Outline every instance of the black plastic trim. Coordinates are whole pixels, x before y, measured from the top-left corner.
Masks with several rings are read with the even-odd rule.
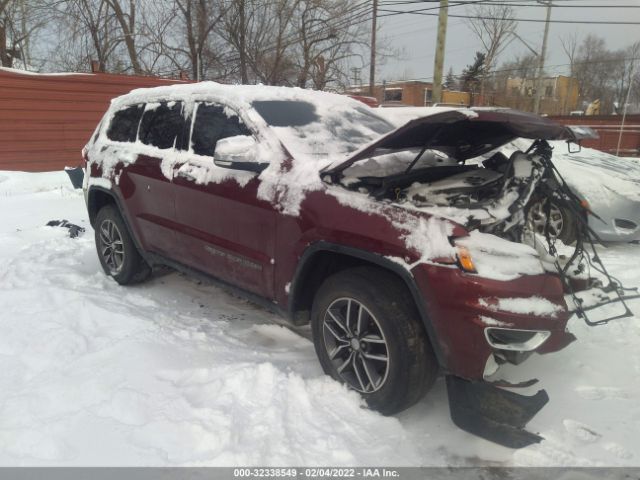
[[[127,213],[123,207],[123,203],[114,190],[98,186],[90,186],[87,191],[87,206],[88,214],[91,200],[91,193],[94,191],[99,191],[111,197],[114,201],[121,215],[135,246],[139,253],[149,265],[154,266],[148,252],[143,249],[133,229]],[[93,228],[93,219],[90,218],[90,222]]]
[[[162,255],[155,253],[147,252],[147,255],[153,265],[161,265],[169,267],[179,272],[232,293],[260,306],[271,312],[276,313],[287,319],[287,312],[271,300],[266,297],[259,295],[220,279],[212,275],[170,259]]]
[[[437,341],[437,335],[430,318],[423,298],[412,274],[400,265],[378,254],[356,248],[323,241],[319,241],[311,245],[305,250],[300,258],[291,283],[291,293],[288,306],[289,318],[293,319],[295,313],[293,309],[295,303],[294,299],[299,295],[298,288],[299,282],[307,264],[318,252],[333,252],[361,259],[369,263],[379,266],[396,274],[403,280],[410,292],[417,307],[428,336],[431,345],[440,366],[446,369],[447,365],[440,347]]]

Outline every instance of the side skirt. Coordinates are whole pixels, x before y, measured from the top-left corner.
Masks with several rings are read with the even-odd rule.
[[[304,336],[308,336],[305,328],[296,327],[289,319],[287,311],[279,306],[269,299],[231,284],[218,278],[155,253],[146,252],[145,259],[154,266],[159,265],[169,267],[192,278],[194,278],[206,284],[213,285],[226,291],[232,295],[242,298],[263,308],[279,316],[282,321],[277,323],[287,327]]]

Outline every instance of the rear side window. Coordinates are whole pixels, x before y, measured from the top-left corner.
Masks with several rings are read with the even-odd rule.
[[[138,125],[144,111],[144,105],[133,105],[121,110],[117,111],[114,115],[107,132],[107,136],[110,140],[124,142],[134,142],[136,139],[138,129]]]
[[[191,139],[191,145],[195,154],[206,156],[213,156],[217,142],[222,139],[234,136],[243,135],[251,135],[250,131],[240,119],[237,115],[231,114],[228,116],[223,106],[206,103],[200,103],[197,107],[196,114]]]
[[[172,148],[175,144],[179,149],[181,146],[177,140],[181,138],[184,125],[184,119],[182,113],[182,102],[162,102],[158,104],[148,104],[141,119],[139,138],[142,143],[162,149],[167,149]]]

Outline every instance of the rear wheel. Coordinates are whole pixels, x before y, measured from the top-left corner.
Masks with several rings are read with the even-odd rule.
[[[325,373],[360,393],[371,407],[385,414],[393,414],[403,410],[414,404],[424,395],[434,382],[437,374],[437,363],[412,298],[400,280],[385,271],[369,267],[360,267],[341,272],[328,278],[317,292],[312,309],[312,328],[315,349]]]
[[[124,285],[142,282],[150,276],[151,269],[139,253],[118,210],[112,205],[106,205],[98,212],[95,222],[95,241],[99,259],[105,273],[113,278],[120,284]]]

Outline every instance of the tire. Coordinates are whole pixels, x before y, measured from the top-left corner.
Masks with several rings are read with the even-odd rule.
[[[550,212],[552,219],[549,234],[552,239],[556,238],[568,245],[574,243],[577,238],[577,221],[573,213],[568,209],[551,201]],[[551,200],[545,199],[536,199],[530,205],[527,214],[527,222],[530,228],[534,229],[539,234],[544,235],[544,223],[546,220],[546,213],[547,204]]]
[[[118,209],[113,205],[106,205],[98,212],[95,222],[95,240],[98,256],[103,269],[106,274],[114,278],[117,283],[124,285],[139,283],[147,279],[151,272],[151,268],[142,257],[136,247]]]
[[[357,267],[336,274],[326,279],[317,292],[312,307],[311,317],[314,346],[323,371],[335,379],[360,392],[370,407],[386,415],[391,415],[406,409],[420,400],[434,383],[438,370],[438,365],[413,300],[405,285],[395,276],[381,269],[370,267]],[[362,312],[360,328],[358,326],[358,315]],[[345,364],[351,356],[350,363]],[[380,359],[386,357],[386,362]]]

